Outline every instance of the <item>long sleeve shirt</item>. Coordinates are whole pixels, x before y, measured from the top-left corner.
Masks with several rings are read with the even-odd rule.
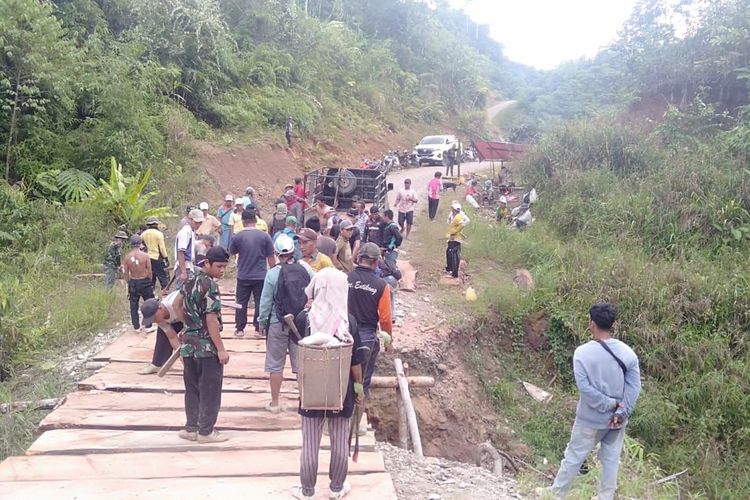
[[[446,237],[450,240],[462,242],[464,238],[463,229],[470,221],[463,211],[453,216],[450,221],[447,232],[446,233]]]
[[[268,270],[265,277],[259,307],[258,321],[261,329],[267,329],[270,324],[282,322],[276,311],[275,299],[281,265],[289,265],[287,264],[280,264]],[[303,261],[298,262],[306,269],[312,279],[314,272],[310,266]]]
[[[617,403],[622,401],[624,408],[618,412],[623,415],[625,420],[632,414],[641,389],[641,383],[638,357],[628,345],[616,339],[609,339],[605,341],[612,351],[624,364],[627,370],[625,375],[615,359],[597,342],[593,340],[577,348],[573,356],[574,375],[580,394],[576,415],[576,423],[584,427],[599,429],[606,429],[610,420],[617,409]]]

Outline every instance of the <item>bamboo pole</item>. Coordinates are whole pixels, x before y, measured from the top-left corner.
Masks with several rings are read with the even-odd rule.
[[[407,422],[412,441],[415,454],[419,457],[423,457],[423,453],[421,439],[419,433],[417,418],[409,392],[409,385],[405,376],[401,359],[397,358],[394,361],[399,387],[401,397],[405,410],[407,418]]]

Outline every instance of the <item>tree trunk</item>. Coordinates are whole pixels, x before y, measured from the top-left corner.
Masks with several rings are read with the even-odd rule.
[[[19,98],[20,76],[20,71],[18,71],[16,75],[15,90],[14,102],[12,107],[10,123],[8,135],[8,140],[6,146],[5,179],[8,183],[10,181],[9,177],[11,161],[11,150],[16,132]]]

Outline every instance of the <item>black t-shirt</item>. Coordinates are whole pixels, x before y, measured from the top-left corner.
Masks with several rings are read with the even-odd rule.
[[[257,229],[250,229],[248,228],[241,231],[234,236],[231,241],[229,251],[231,255],[239,254],[237,265],[237,278],[244,280],[264,280],[267,269],[267,258],[274,255],[273,243],[268,233]]]
[[[304,410],[299,407],[298,412],[302,416],[315,418],[330,417],[337,417],[350,418],[353,414],[355,404],[354,383],[354,379],[350,372],[348,387],[341,411],[319,410]],[[349,313],[349,330],[354,340],[352,355],[351,366],[362,365],[365,360],[365,354],[362,343],[359,336],[358,328],[356,319]],[[295,321],[296,326],[302,337],[306,337],[310,334],[308,326],[307,310],[304,310],[296,316]]]
[[[359,229],[355,225],[350,238],[349,241],[352,251],[354,251],[355,244],[356,242],[361,240],[361,233]]]

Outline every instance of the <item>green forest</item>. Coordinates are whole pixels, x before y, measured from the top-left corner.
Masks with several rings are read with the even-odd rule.
[[[712,498],[743,498],[750,489],[750,359],[747,331],[750,326],[750,283],[744,271],[750,254],[750,12],[745,0],[641,0],[612,43],[592,58],[564,63],[554,71],[540,71],[509,61],[485,25],[477,24],[443,0],[427,2],[396,0],[5,0],[0,3],[0,147],[3,169],[0,181],[0,372],[7,383],[23,367],[43,366],[45,353],[62,351],[107,321],[118,300],[97,285],[85,285],[71,276],[98,271],[112,227],[136,228],[145,214],[175,212],[190,192],[191,142],[224,134],[262,135],[279,130],[291,115],[302,137],[333,137],[345,130],[363,134],[398,133],[420,123],[450,127],[467,137],[492,137],[485,123],[485,108],[497,99],[518,101],[503,124],[509,140],[530,144],[527,156],[516,166],[542,195],[533,215],[539,220],[526,233],[483,233],[479,252],[508,264],[526,267],[538,278],[536,290],[519,300],[498,300],[491,305],[518,331],[529,314],[543,313],[550,319],[549,342],[560,384],[570,389],[570,354],[586,334],[583,313],[594,300],[612,300],[621,312],[619,335],[639,352],[646,384],[630,429],[666,472],[689,469],[690,492]],[[10,433],[33,434],[33,422],[14,421],[2,431],[2,456],[25,449]],[[53,374],[32,384],[39,395],[55,391]],[[549,461],[558,461],[566,441],[554,439]],[[568,416],[549,415],[569,426]]]

